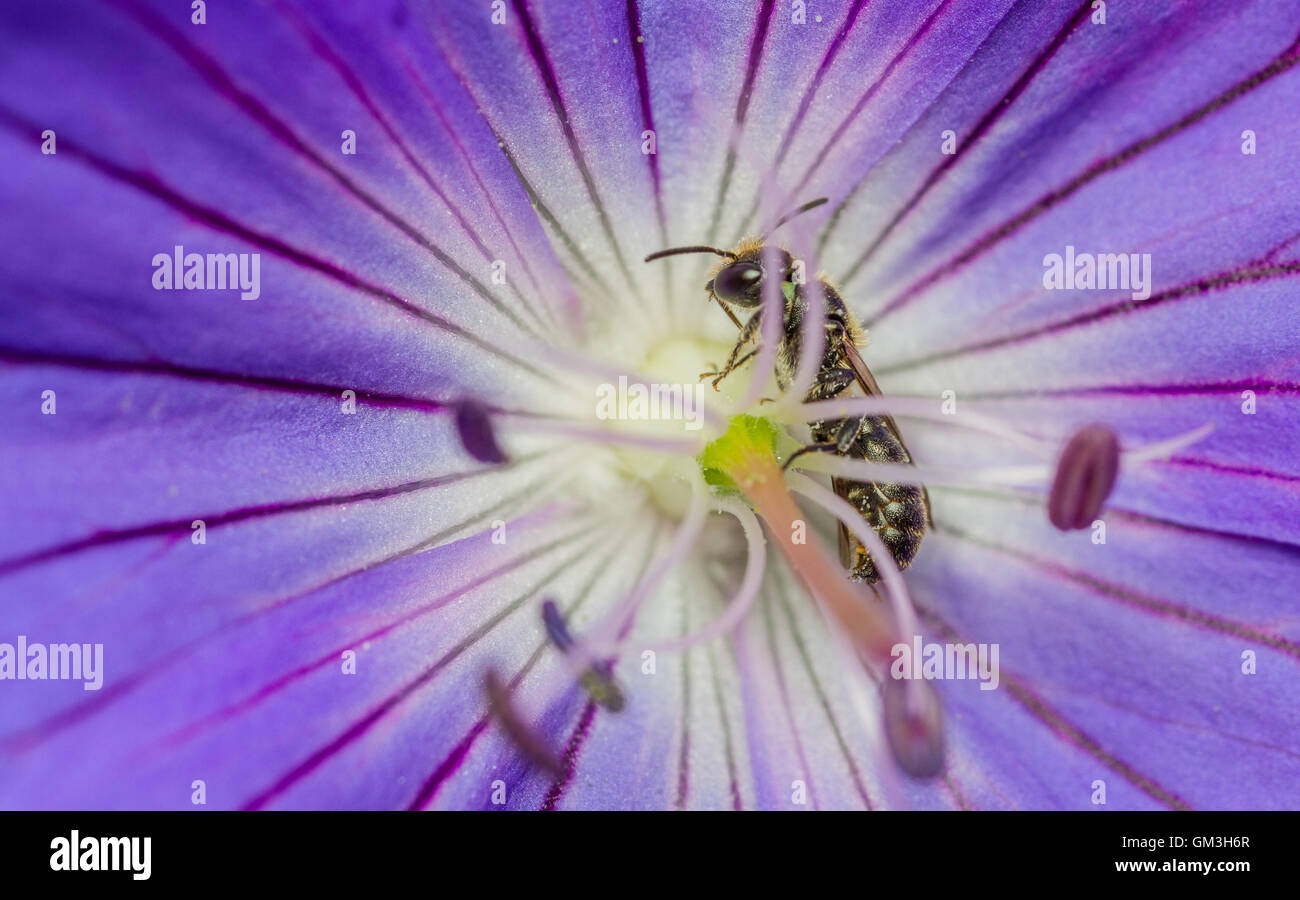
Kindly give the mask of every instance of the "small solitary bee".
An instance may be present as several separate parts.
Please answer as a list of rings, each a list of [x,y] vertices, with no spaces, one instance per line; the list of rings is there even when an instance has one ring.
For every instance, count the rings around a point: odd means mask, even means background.
[[[742,241],[733,251],[701,245],[665,249],[645,257],[647,262],[674,255],[709,252],[725,258],[705,286],[708,296],[719,303],[741,332],[724,366],[701,377],[713,376],[713,387],[757,354],[763,313],[762,292],[766,275],[763,258],[764,237]],[[915,557],[930,520],[929,497],[924,487],[833,477],[833,491],[853,505],[889,548],[900,569],[908,567]],[[827,342],[819,371],[804,402],[832,399],[852,390],[855,382],[866,395],[882,394],[858,350],[867,337],[831,282],[819,277],[825,299]],[[806,452],[828,452],[878,463],[912,463],[891,415],[824,420],[809,423],[813,442],[790,455],[784,466]],[[783,336],[776,353],[775,376],[782,392],[790,387],[799,361],[802,326],[807,307],[802,280],[796,278],[796,261],[783,249],[778,255],[785,306]],[[841,523],[839,529],[840,556],[852,579],[875,583],[881,577],[866,548]],[[828,201],[821,197],[780,218],[767,234],[795,217]],[[732,307],[757,310],[743,325]]]

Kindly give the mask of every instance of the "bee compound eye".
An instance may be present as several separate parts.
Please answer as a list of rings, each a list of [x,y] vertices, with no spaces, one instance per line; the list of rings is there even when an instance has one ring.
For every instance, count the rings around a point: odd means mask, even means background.
[[[727,266],[718,273],[714,280],[714,293],[721,299],[732,302],[745,298],[763,279],[763,270],[758,264],[741,262]]]

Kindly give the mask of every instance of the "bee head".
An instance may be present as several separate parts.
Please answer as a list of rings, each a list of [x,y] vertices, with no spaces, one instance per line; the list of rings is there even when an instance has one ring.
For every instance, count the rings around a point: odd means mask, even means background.
[[[793,260],[789,253],[783,250],[765,249],[759,240],[742,244],[734,261],[724,265],[706,285],[706,290],[723,302],[744,308],[756,308],[762,305],[764,279],[772,263],[778,266],[782,281],[787,278],[793,265]]]
[[[762,299],[761,294],[764,272],[762,265],[756,261],[737,261],[724,266],[706,285],[706,290],[724,302],[745,308],[753,308],[761,305]]]
[[[709,253],[729,259],[705,286],[710,296],[722,302],[725,310],[729,304],[747,309],[762,306],[763,285],[766,272],[763,262],[764,241],[767,235],[796,216],[825,204],[828,198],[822,197],[805,204],[781,218],[759,238],[744,240],[734,251],[706,245],[694,245],[670,248],[653,253],[644,258],[648,262],[680,254]],[[792,272],[794,263],[789,253],[782,250],[778,251],[782,282]],[[786,297],[791,296],[787,288]]]

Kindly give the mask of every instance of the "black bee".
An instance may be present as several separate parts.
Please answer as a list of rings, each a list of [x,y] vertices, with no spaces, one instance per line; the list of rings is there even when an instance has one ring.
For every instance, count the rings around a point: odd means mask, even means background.
[[[757,354],[763,311],[762,294],[765,277],[764,238],[742,241],[733,251],[699,245],[666,249],[646,257],[647,262],[671,255],[706,252],[726,258],[704,287],[709,296],[718,302],[741,331],[727,362],[717,371],[703,374],[713,377],[713,386]],[[890,550],[901,570],[908,567],[916,555],[930,519],[929,497],[925,487],[833,477],[833,490],[856,508]],[[865,334],[835,288],[826,278],[819,278],[825,297],[827,342],[819,371],[804,402],[837,398],[857,385],[868,396],[882,393],[857,348],[865,343]],[[806,452],[829,452],[879,463],[911,463],[911,458],[891,415],[824,420],[809,423],[814,442],[790,455],[784,465]],[[790,388],[799,360],[803,320],[808,308],[803,285],[796,277],[795,260],[784,249],[778,252],[780,283],[785,298],[784,333],[776,355],[775,375],[782,392]],[[881,577],[866,548],[841,524],[839,529],[840,557],[853,579],[874,583]],[[769,232],[799,214],[827,202],[820,197],[779,220]],[[731,307],[756,310],[743,325]]]

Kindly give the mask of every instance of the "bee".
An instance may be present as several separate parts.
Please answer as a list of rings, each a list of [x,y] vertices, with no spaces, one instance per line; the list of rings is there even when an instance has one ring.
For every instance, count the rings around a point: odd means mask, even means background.
[[[757,354],[762,328],[764,280],[770,275],[763,259],[766,235],[800,214],[828,202],[821,197],[780,218],[762,237],[744,240],[731,251],[701,244],[667,249],[646,256],[647,262],[678,254],[711,253],[724,258],[704,286],[708,297],[718,303],[740,330],[739,337],[724,366],[700,376],[713,378],[713,387]],[[900,569],[906,569],[915,558],[931,518],[928,492],[921,486],[832,477],[832,490],[855,508],[882,539]],[[847,396],[859,388],[864,395],[881,395],[881,390],[858,350],[866,341],[865,333],[829,279],[817,277],[825,296],[826,345],[820,368],[804,400],[809,402]],[[810,422],[812,441],[785,460],[785,468],[800,455],[811,452],[827,452],[877,463],[911,464],[912,458],[891,415],[857,417]],[[808,310],[804,284],[792,256],[782,248],[776,255],[781,289],[785,298],[783,335],[776,352],[775,375],[781,391],[789,390],[799,361],[804,317]],[[839,527],[840,557],[852,580],[876,583],[881,575],[863,544],[841,523]],[[743,325],[732,308],[756,310]]]

